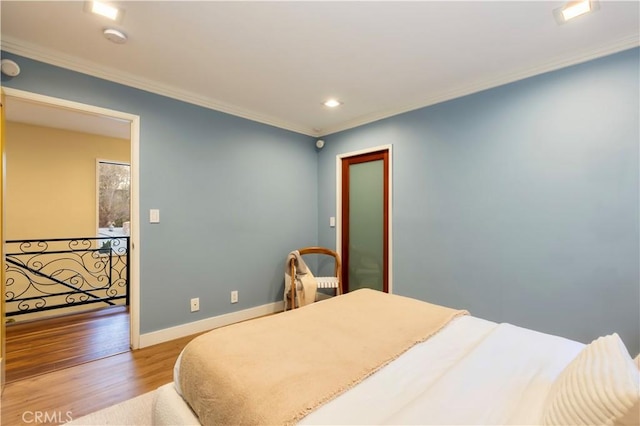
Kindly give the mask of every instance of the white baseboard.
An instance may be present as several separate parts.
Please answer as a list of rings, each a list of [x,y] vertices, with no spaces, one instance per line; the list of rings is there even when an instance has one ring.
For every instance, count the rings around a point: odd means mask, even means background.
[[[169,341],[210,330],[220,327],[274,313],[283,311],[284,307],[284,303],[280,301],[235,312],[208,318],[177,326],[140,335],[139,348],[142,348]]]

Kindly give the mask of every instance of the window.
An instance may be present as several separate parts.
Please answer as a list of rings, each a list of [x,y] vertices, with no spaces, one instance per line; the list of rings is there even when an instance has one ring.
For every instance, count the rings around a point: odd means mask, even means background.
[[[117,234],[124,235],[128,235],[128,224],[130,220],[130,165],[125,163],[121,163],[99,160],[97,169],[98,175],[98,233],[104,235],[112,235]]]

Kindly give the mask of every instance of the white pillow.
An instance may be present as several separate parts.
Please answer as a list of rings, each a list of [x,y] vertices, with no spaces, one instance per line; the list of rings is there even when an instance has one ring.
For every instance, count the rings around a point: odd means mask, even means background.
[[[553,384],[545,402],[543,417],[543,425],[583,425],[588,424],[599,425],[640,424],[640,418],[640,373],[619,336],[614,334],[597,339],[585,347],[571,363],[566,367]]]

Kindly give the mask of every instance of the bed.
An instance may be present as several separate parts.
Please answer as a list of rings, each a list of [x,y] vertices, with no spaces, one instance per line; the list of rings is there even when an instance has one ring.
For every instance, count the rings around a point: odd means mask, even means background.
[[[363,289],[292,311],[218,329],[194,339],[182,352],[176,363],[173,382],[158,389],[154,402],[154,423],[159,425],[244,424],[558,424],[639,424],[640,373],[617,334],[602,337],[588,345],[504,323],[500,324],[472,316],[466,312],[394,295]]]

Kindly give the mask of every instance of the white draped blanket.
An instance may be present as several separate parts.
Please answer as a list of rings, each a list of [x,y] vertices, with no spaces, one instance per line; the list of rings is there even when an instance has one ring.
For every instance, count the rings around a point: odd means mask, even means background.
[[[291,288],[292,277],[290,275],[290,265],[291,261],[295,261],[296,302],[291,302],[301,307],[315,302],[318,285],[312,273],[304,261],[299,251],[295,250],[290,253],[287,257],[285,267],[285,283],[284,296],[285,310],[292,308],[287,304],[290,303],[287,297]]]

